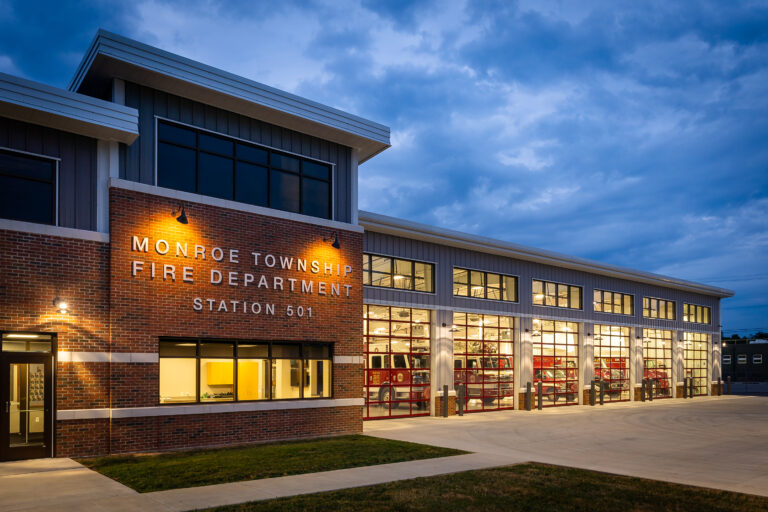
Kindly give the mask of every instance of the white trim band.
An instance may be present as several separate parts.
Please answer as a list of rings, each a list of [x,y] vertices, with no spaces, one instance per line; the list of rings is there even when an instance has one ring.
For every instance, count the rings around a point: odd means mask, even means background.
[[[157,363],[159,360],[159,354],[155,353],[119,353],[115,352],[111,353],[107,352],[77,352],[59,351],[57,354],[57,361],[61,362],[76,363],[94,362],[99,363]]]
[[[109,242],[109,235],[105,233],[64,227],[20,221],[4,219],[0,219],[0,230],[6,230],[27,233],[68,238],[107,243]]]
[[[364,398],[346,398],[344,399],[322,399],[283,401],[274,401],[206,404],[159,406],[149,407],[60,410],[56,414],[57,420],[67,421],[67,420],[150,417],[209,414],[244,412],[252,412],[278,410],[288,410],[364,406]]]
[[[363,364],[364,360],[362,356],[334,356],[333,359],[334,364]]]
[[[223,208],[275,218],[315,225],[332,229],[363,233],[364,229],[360,226],[338,221],[330,220],[257,206],[230,200],[222,199],[135,182],[117,178],[109,178],[109,187],[143,193],[189,203],[194,203]]]

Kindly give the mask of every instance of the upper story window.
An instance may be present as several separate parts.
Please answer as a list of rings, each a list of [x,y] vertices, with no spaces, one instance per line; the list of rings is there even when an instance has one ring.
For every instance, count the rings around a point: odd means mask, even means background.
[[[653,318],[671,320],[675,320],[676,316],[675,310],[676,306],[676,302],[667,300],[647,297],[643,297],[643,316],[647,318]]]
[[[722,363],[725,364],[731,364],[731,355],[723,355],[722,358]]]
[[[747,355],[745,354],[738,354],[737,357],[737,363],[740,364],[747,364]]]
[[[753,364],[762,364],[763,362],[763,355],[761,354],[753,354],[752,361]]]
[[[331,219],[332,190],[331,165],[287,154],[226,136],[159,120],[157,142],[157,186],[190,192],[327,219]]]
[[[363,281],[365,285],[380,287],[434,293],[434,264],[371,254],[363,254]]]
[[[710,324],[711,310],[709,307],[690,304],[684,303],[684,321],[689,322],[706,324]]]
[[[57,160],[4,149],[0,149],[0,218],[52,225],[56,225]]]
[[[513,302],[517,302],[517,277],[500,274],[481,271],[458,268],[453,268],[453,295],[457,296]]]
[[[634,315],[634,295],[626,294],[595,289],[593,293],[593,303],[594,311],[598,312],[629,315]]]
[[[538,280],[532,280],[532,300],[534,305],[557,307],[575,309],[581,309],[582,305],[582,288],[577,286]]]

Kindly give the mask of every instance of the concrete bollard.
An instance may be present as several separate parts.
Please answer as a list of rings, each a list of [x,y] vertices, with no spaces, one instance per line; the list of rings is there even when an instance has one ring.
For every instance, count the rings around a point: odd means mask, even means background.
[[[690,377],[689,384],[689,398],[691,398],[691,400],[694,396],[694,381],[693,377]]]
[[[652,380],[648,380],[648,391],[649,401],[651,401],[652,403],[654,396],[654,387],[653,382]]]
[[[458,414],[459,416],[463,416],[464,409],[465,393],[465,387],[462,383],[458,387]]]
[[[531,411],[532,409],[532,384],[530,381],[526,383],[525,407],[526,411]]]
[[[600,382],[599,397],[599,402],[601,406],[604,405],[605,386],[605,382],[601,380]]]
[[[592,379],[591,383],[590,392],[590,406],[595,406],[596,399],[595,396],[595,389],[596,381]]]
[[[641,402],[645,402],[646,400],[646,379],[643,379],[641,383]]]
[[[731,393],[731,376],[728,376],[727,379],[727,395],[730,395]]]
[[[687,386],[688,378],[684,378],[683,383],[683,399],[687,399]]]
[[[444,385],[443,388],[443,417],[448,417],[448,385]]]
[[[537,387],[538,407],[537,405],[538,410],[542,410],[543,408],[543,390],[542,383],[541,381],[537,383]]]

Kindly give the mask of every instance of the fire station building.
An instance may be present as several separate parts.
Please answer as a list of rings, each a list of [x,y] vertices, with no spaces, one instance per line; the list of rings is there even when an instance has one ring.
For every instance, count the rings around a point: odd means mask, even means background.
[[[588,404],[595,381],[606,402],[682,397],[683,391],[711,395],[720,376],[720,299],[734,295],[728,290],[599,263],[357,210],[358,166],[389,147],[390,128],[108,32],[99,31],[66,90],[0,73],[0,402],[0,459],[143,452],[361,432],[364,420],[442,413],[445,399],[452,414],[458,406],[468,413],[525,408],[529,383],[545,407]]]

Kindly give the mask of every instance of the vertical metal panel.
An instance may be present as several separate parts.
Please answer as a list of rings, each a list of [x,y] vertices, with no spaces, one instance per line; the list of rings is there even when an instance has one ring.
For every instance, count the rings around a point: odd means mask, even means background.
[[[154,185],[154,163],[155,115],[284,150],[333,163],[336,167],[337,180],[333,183],[335,196],[334,219],[349,222],[351,218],[351,185],[350,148],[220,109],[132,83],[126,83],[126,105],[139,109],[139,122],[140,136],[135,143],[126,148],[125,169],[121,169],[121,175],[129,180]]]
[[[558,267],[514,259],[491,254],[439,245],[426,242],[367,231],[364,236],[364,252],[421,260],[435,263],[435,295],[381,288],[365,287],[364,300],[431,305],[438,307],[532,316],[556,317],[591,323],[635,325],[672,330],[719,331],[719,299],[715,297]],[[453,296],[452,273],[454,266],[518,276],[518,303],[465,298]],[[583,310],[536,306],[532,304],[531,282],[534,278],[582,286]],[[600,289],[635,295],[635,315],[621,315],[595,312],[592,303],[593,289]],[[676,317],[675,321],[642,318],[642,299],[645,295],[676,301]],[[683,322],[682,313],[685,302],[711,307],[711,324],[694,324]]]
[[[58,187],[58,217],[60,226],[89,230],[95,229],[95,220],[96,140],[90,138],[15,120],[0,117],[0,146],[61,159],[59,166]]]

